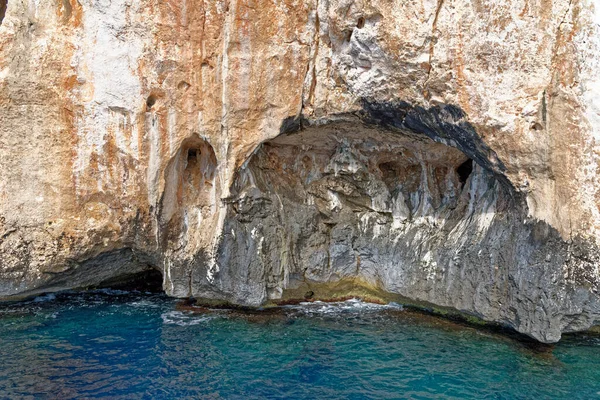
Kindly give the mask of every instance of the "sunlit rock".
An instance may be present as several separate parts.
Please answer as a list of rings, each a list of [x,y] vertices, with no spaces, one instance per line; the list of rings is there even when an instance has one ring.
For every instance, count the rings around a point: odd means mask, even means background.
[[[164,291],[175,297],[193,296],[258,306],[307,285],[354,278],[377,290],[460,311],[506,325],[546,343],[559,340],[561,333],[586,329],[600,321],[600,223],[598,169],[600,126],[600,40],[598,7],[590,0],[514,1],[275,1],[76,0],[46,1],[0,0],[0,297],[12,299],[43,292],[92,286],[153,268],[162,273]]]

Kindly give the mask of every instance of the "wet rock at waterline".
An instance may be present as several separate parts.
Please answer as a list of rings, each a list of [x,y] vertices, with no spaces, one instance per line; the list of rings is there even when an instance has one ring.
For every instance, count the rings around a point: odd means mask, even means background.
[[[600,321],[598,143],[600,129],[598,12],[591,1],[554,0],[542,6],[526,1],[493,1],[486,5],[456,1],[414,3],[342,1],[271,2],[213,1],[164,2],[115,0],[108,3],[67,0],[32,4],[16,1],[0,2],[0,297],[10,300],[38,293],[127,281],[152,269],[162,274],[163,288],[172,297],[195,297],[255,306],[313,292],[315,298],[325,297],[341,282],[355,282],[354,289],[384,298],[395,296],[504,324],[546,343],[559,340],[561,333],[586,329]]]

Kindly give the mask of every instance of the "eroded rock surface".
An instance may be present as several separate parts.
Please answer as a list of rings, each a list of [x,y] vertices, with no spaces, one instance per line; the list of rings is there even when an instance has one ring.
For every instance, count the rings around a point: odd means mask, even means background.
[[[600,9],[590,0],[438,1],[405,2],[345,0],[314,1],[84,0],[46,1],[0,0],[0,298],[12,299],[47,291],[92,286],[157,268],[163,275],[165,292],[176,297],[196,296],[254,306],[284,297],[286,292],[306,285],[356,279],[378,290],[456,310],[510,326],[543,342],[557,342],[561,333],[585,329],[600,322],[600,223],[598,169],[600,126]]]

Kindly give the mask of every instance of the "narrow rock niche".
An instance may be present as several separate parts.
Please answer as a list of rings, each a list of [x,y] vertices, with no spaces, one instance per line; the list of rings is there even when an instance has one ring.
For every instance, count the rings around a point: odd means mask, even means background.
[[[169,164],[165,173],[165,188],[161,204],[160,222],[164,229],[163,238],[168,241],[174,246],[186,245],[190,238],[190,234],[198,239],[205,232],[209,232],[217,200],[217,192],[216,175],[217,160],[212,146],[204,140],[195,137],[184,141],[176,155]]]
[[[299,133],[282,135],[264,144],[239,174],[233,188],[234,198],[229,208],[219,264],[223,281],[234,280],[242,264],[245,276],[257,276],[265,281],[267,298],[278,299],[285,289],[296,288],[307,282],[333,282],[348,278],[358,278],[386,291],[411,295],[414,290],[422,298],[433,300],[435,296],[423,296],[440,286],[456,284],[456,276],[438,268],[442,263],[456,258],[462,248],[481,238],[491,216],[506,209],[509,199],[494,176],[476,164],[458,149],[436,142],[422,135],[394,132],[369,125],[342,122],[309,128]],[[442,273],[448,281],[435,283]],[[255,282],[247,281],[248,291],[255,287]]]
[[[461,184],[461,188],[464,187],[464,186],[467,181],[473,170],[473,160],[469,159],[468,159],[457,167],[456,170],[458,177],[459,180]]]
[[[364,27],[365,23],[365,19],[364,17],[360,17],[357,22],[357,25],[356,25],[358,29],[362,29]]]
[[[7,8],[8,2],[7,0],[0,0],[0,25],[1,25],[5,16]]]

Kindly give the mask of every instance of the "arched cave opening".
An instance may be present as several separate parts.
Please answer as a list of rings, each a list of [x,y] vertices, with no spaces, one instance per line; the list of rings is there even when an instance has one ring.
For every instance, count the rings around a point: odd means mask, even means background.
[[[219,197],[220,193],[217,157],[211,143],[195,135],[181,142],[177,151],[166,167],[164,175],[164,190],[161,198],[159,212],[159,242],[167,256],[164,264],[165,288],[168,294],[177,297],[187,297],[196,295],[195,289],[200,281],[206,278],[205,268],[207,263],[205,254],[212,244],[218,220]]]
[[[215,153],[211,145],[207,141],[195,136],[184,141],[166,169],[165,174],[165,187],[161,202],[160,222],[165,229],[163,239],[179,245],[188,243],[188,233],[195,235],[211,224],[217,199],[217,161]]]
[[[394,293],[401,286],[416,282],[409,290],[432,290],[427,284],[435,275],[434,270],[448,260],[456,260],[469,241],[479,240],[480,231],[498,211],[507,208],[507,197],[495,175],[480,166],[458,149],[408,131],[395,131],[369,123],[340,121],[324,125],[310,126],[298,132],[281,135],[263,144],[238,174],[232,188],[219,263],[224,281],[240,271],[229,270],[229,265],[244,265],[244,276],[265,276],[268,298],[280,298],[284,289],[301,287],[305,282],[330,282],[358,278]],[[476,174],[479,179],[468,179]],[[444,283],[452,286],[456,281]]]

